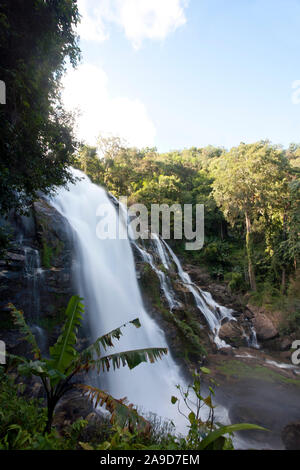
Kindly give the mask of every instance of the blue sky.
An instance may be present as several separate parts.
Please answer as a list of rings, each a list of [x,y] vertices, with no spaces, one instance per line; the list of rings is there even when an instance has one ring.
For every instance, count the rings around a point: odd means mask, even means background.
[[[94,144],[97,133],[118,134],[131,144],[139,146],[157,146],[160,151],[212,144],[228,147],[267,138],[273,142],[286,146],[291,142],[300,142],[300,132],[300,77],[300,0],[78,0],[83,19],[80,28],[83,62],[78,71],[69,73],[65,80],[65,101],[67,106],[80,108],[79,136]]]

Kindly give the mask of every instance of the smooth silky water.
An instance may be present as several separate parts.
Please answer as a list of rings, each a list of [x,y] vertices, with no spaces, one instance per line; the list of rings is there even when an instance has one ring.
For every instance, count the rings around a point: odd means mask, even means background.
[[[59,189],[56,195],[50,202],[68,221],[73,230],[75,250],[74,257],[74,275],[77,293],[84,299],[85,308],[92,340],[133,319],[139,318],[142,326],[137,330],[132,324],[123,330],[123,336],[116,343],[115,352],[136,349],[154,347],[166,347],[167,343],[163,332],[145,310],[137,280],[132,248],[128,239],[100,239],[97,235],[97,226],[101,218],[98,207],[106,207],[105,219],[112,225],[118,221],[117,209],[103,188],[91,183],[88,177],[78,170],[72,170],[74,176],[81,179],[74,184],[70,184],[68,189]],[[142,414],[153,413],[164,419],[173,420],[177,433],[186,433],[186,419],[178,413],[177,407],[171,404],[171,395],[178,395],[177,384],[188,387],[178,367],[169,351],[167,356],[153,364],[143,363],[131,371],[126,367],[100,375],[98,385],[117,398],[127,397],[128,401],[135,404]],[[217,407],[218,420],[228,424],[228,415],[224,407]]]

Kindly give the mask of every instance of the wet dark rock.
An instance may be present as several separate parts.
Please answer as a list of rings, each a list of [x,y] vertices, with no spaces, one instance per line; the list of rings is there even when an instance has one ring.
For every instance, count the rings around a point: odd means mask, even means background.
[[[42,260],[45,268],[57,268],[69,270],[72,263],[72,250],[73,246],[72,239],[72,232],[68,222],[64,217],[44,200],[42,199],[34,203],[34,212],[36,224],[36,232],[43,254]]]
[[[234,356],[234,352],[232,348],[221,348],[217,351],[220,355],[221,354],[225,356]]]
[[[80,418],[85,419],[88,415],[94,411],[93,406],[89,400],[85,397],[78,391],[78,390],[74,389],[64,395],[56,407],[55,412],[53,424],[59,429],[63,428],[65,425],[73,423]]]
[[[194,305],[194,303],[195,303],[193,294],[191,293],[187,286],[184,285],[180,282],[174,282],[173,284],[174,290],[179,300],[187,305]]]
[[[21,334],[18,330],[15,329],[11,330],[4,330],[6,331],[1,330],[0,335],[0,339],[5,341],[6,348],[6,352],[9,354],[21,356],[29,356],[31,352],[29,344],[24,339],[24,334]]]
[[[73,246],[72,232],[66,219],[44,200],[40,199],[34,205],[27,217],[10,213],[10,223],[13,230],[13,238],[10,246],[0,263],[0,339],[6,342],[9,351],[15,354],[27,353],[26,349],[21,341],[17,331],[13,327],[12,319],[7,307],[8,302],[14,304],[16,308],[23,311],[26,320],[29,324],[42,326],[46,335],[50,335],[50,331],[54,328],[56,324],[60,323],[69,298],[74,294],[72,280]]]
[[[300,450],[300,421],[292,423],[289,424],[283,429],[281,437],[286,449],[289,450]]]
[[[244,331],[242,327],[238,322],[234,321],[229,321],[222,325],[220,329],[219,334],[220,339],[224,340],[226,343],[232,346],[238,347],[239,346],[245,346],[246,344],[244,335]]]

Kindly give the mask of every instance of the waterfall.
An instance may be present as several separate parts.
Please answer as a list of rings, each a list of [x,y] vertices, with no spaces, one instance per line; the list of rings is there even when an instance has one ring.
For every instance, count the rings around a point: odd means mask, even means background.
[[[255,326],[251,326],[250,332],[249,345],[251,347],[255,349],[260,349],[260,347],[257,340],[257,336],[256,331],[254,327]]]
[[[28,293],[30,296],[30,306],[31,310],[30,315],[31,319],[36,322],[38,318],[40,311],[40,286],[42,283],[43,271],[41,268],[40,258],[38,250],[25,246],[24,249],[25,258],[24,271],[25,278],[27,279]]]
[[[170,311],[173,311],[173,309],[181,305],[179,301],[175,299],[175,294],[172,289],[165,273],[156,267],[154,260],[152,255],[142,248],[136,243],[133,240],[132,242],[134,245],[141,257],[144,262],[149,264],[158,277],[160,282],[161,288],[167,301],[169,305]]]
[[[137,281],[133,254],[129,239],[99,239],[96,234],[99,218],[96,214],[99,204],[109,208],[108,213],[109,222],[113,222],[117,219],[115,206],[103,188],[95,185],[80,171],[72,169],[74,176],[82,178],[75,184],[71,184],[68,189],[59,189],[56,195],[50,202],[68,221],[75,234],[75,274],[77,293],[83,297],[91,335],[93,340],[130,320],[139,317],[142,327],[138,329],[129,325],[113,351],[118,351],[152,347],[166,347],[165,335],[147,313],[143,304]],[[177,431],[185,428],[185,419],[180,416],[171,401],[171,396],[177,393],[176,384],[185,384],[178,367],[170,354],[154,364],[143,363],[131,371],[127,367],[101,375],[100,386],[117,398],[127,397],[129,401],[138,406],[140,411],[153,412],[164,418],[172,419],[176,425]]]
[[[43,353],[47,348],[47,339],[45,331],[38,324],[40,320],[40,294],[44,281],[44,272],[41,266],[40,253],[35,249],[24,245],[25,264],[24,265],[24,275],[27,280],[27,290],[29,298],[29,312],[31,324],[31,328],[36,338],[38,344]],[[20,244],[22,244],[23,238],[20,239]]]
[[[176,266],[178,274],[182,283],[193,295],[197,308],[204,316],[214,336],[214,340],[218,348],[229,347],[226,342],[220,339],[218,334],[223,320],[226,319],[236,321],[236,320],[232,315],[233,310],[227,308],[218,304],[212,297],[210,293],[202,290],[192,282],[188,273],[184,271],[178,258],[168,244],[163,240],[161,240],[157,234],[152,234],[152,239],[158,255],[163,266],[169,271],[173,261]],[[141,254],[145,262],[148,262],[155,272],[157,272],[159,278],[161,281],[161,285],[170,306],[170,302],[169,298],[171,297],[174,307],[178,302],[175,297],[175,293],[169,288],[166,292],[165,281],[165,274],[157,271],[159,271],[153,263],[153,258],[149,253],[139,247],[137,243],[135,243],[136,248]],[[164,274],[163,279],[161,274]]]
[[[184,271],[178,258],[168,244],[155,233],[151,233],[150,241],[153,251],[157,256],[161,264],[168,273],[172,267],[172,261],[176,264],[177,271],[183,285],[189,289],[193,296],[198,309],[204,316],[214,336],[214,341],[218,348],[225,348],[230,347],[226,342],[220,339],[219,333],[223,320],[227,320],[236,321],[232,314],[233,310],[218,304],[212,297],[210,293],[202,290],[192,282],[189,275]],[[135,241],[129,227],[129,237],[131,242],[144,262],[149,264],[152,269],[158,276],[160,283],[161,289],[168,303],[171,312],[176,308],[181,307],[181,303],[176,299],[176,295],[173,289],[168,276],[156,266],[153,256],[148,251]],[[122,216],[123,223],[127,224],[129,220],[128,214],[126,209],[115,197],[111,195],[116,205],[120,207]],[[255,344],[256,336],[254,328],[252,326],[251,335],[252,347],[257,347]]]

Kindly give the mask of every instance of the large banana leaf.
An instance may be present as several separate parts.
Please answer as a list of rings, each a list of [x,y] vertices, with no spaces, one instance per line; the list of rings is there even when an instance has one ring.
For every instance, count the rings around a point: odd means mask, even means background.
[[[50,348],[50,361],[52,368],[64,373],[68,369],[70,365],[78,355],[78,353],[74,347],[77,341],[77,332],[82,320],[82,315],[84,312],[84,307],[81,302],[81,298],[77,296],[73,296],[70,300],[66,312],[66,316],[67,318],[60,335],[54,346]]]
[[[79,358],[80,362],[84,363],[95,358],[95,357],[100,358],[101,356],[101,345],[105,352],[108,347],[114,347],[113,339],[119,340],[122,335],[122,329],[131,324],[133,324],[136,328],[140,328],[141,326],[140,322],[138,318],[130,321],[98,338],[97,340],[83,351],[80,354]]]
[[[226,434],[235,432],[243,430],[258,430],[267,431],[267,429],[257,425],[246,423],[242,423],[240,424],[236,424],[225,426],[222,427],[208,434],[208,436],[203,439],[200,444],[198,449],[200,450],[204,450],[208,448],[208,446],[222,436]]]
[[[129,428],[131,432],[136,431],[140,433],[146,433],[150,431],[150,425],[146,419],[139,415],[133,404],[127,404],[125,399],[116,399],[104,391],[97,388],[86,385],[79,385],[78,387],[87,398],[91,400],[92,404],[96,407],[105,405],[107,410],[111,413],[111,423],[123,428]]]
[[[95,359],[88,360],[82,363],[80,368],[86,371],[92,369],[96,369],[99,374],[101,370],[104,372],[109,371],[112,365],[114,370],[121,367],[127,365],[131,370],[143,362],[148,362],[153,363],[157,360],[162,358],[162,356],[168,353],[168,348],[149,348],[147,349],[140,349],[122,352],[109,355]]]
[[[11,315],[12,313],[14,323],[19,329],[22,334],[24,334],[24,340],[26,340],[31,346],[31,350],[34,355],[35,360],[36,359],[40,359],[41,357],[41,352],[36,341],[35,337],[32,332],[29,326],[27,325],[22,311],[18,311],[13,304],[8,304],[8,306],[11,310]]]

